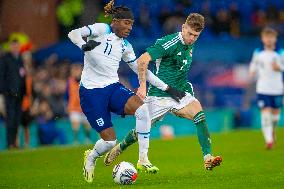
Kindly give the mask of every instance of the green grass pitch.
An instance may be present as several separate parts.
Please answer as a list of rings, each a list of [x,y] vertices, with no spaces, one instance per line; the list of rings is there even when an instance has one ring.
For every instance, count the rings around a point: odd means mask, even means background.
[[[92,146],[64,147],[48,147],[26,150],[6,151],[0,153],[0,188],[38,189],[43,188],[87,188],[151,188],[155,189],[176,188],[254,188],[284,188],[284,129],[282,128],[277,130],[277,142],[274,150],[268,151],[264,149],[264,143],[260,130],[254,131],[245,130],[219,134],[212,134],[213,147],[214,153],[222,155],[223,159],[223,164],[212,171],[204,171],[201,152],[195,136],[177,138],[170,141],[152,140],[150,144],[150,160],[161,169],[157,175],[148,175],[145,173],[139,173],[137,181],[134,185],[126,186],[121,186],[114,183],[111,175],[113,166],[107,167],[103,166],[103,158],[99,159],[96,168],[96,178],[92,184],[85,183],[82,174],[82,168],[83,154],[84,150]],[[135,164],[138,156],[137,145],[134,145],[121,155],[118,161],[128,161]]]

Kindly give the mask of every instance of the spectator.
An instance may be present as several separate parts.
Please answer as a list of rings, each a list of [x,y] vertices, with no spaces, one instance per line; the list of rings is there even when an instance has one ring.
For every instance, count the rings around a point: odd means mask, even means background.
[[[255,7],[253,13],[252,11],[251,19],[251,23],[253,27],[252,30],[252,34],[256,34],[260,33],[260,31],[264,26],[266,23],[266,16],[265,12],[258,7]]]
[[[201,8],[201,13],[204,17],[206,22],[206,26],[210,28],[208,29],[211,29],[213,25],[213,16],[211,12],[210,7],[211,6],[210,1],[206,1],[202,3]]]
[[[266,16],[268,24],[269,23],[277,23],[279,20],[279,12],[277,8],[273,5],[269,5],[266,11]]]
[[[40,144],[44,145],[48,145],[53,144],[57,141],[61,144],[65,144],[66,142],[65,136],[62,130],[58,129],[56,126],[56,122],[54,118],[54,115],[50,106],[47,100],[43,99],[41,99],[38,106],[37,110],[35,110],[37,117],[36,115],[36,120],[38,127],[38,132],[39,140]]]
[[[240,35],[240,14],[238,6],[236,2],[232,2],[230,5],[229,13],[231,17],[230,32],[233,37],[239,37]]]
[[[159,14],[158,19],[160,25],[163,26],[165,22],[171,15],[170,9],[166,6],[164,4],[164,7],[163,5]]]
[[[79,86],[80,78],[82,70],[81,65],[75,64],[74,63],[71,67],[71,74],[68,80],[67,85],[66,95],[68,100],[67,99],[69,118],[72,126],[74,137],[74,142],[78,144],[78,134],[81,122],[83,124],[86,136],[87,137],[86,142],[90,142],[90,127],[88,121],[86,117],[83,113],[81,109],[80,103],[79,92]]]
[[[148,32],[151,31],[151,18],[150,14],[149,9],[145,4],[142,4],[140,8],[139,15],[139,17],[138,24],[141,25],[142,28],[145,33],[148,34],[152,35],[152,32]]]
[[[21,125],[23,126],[24,130],[24,137],[25,135],[24,146],[27,147],[28,147],[30,143],[30,136],[29,127],[33,119],[33,117],[30,112],[33,100],[33,87],[32,74],[33,76],[32,69],[32,57],[31,52],[27,51],[23,53],[23,57],[24,65],[26,72],[26,77],[25,81],[26,87],[26,93],[23,98],[22,108]]]
[[[192,5],[192,0],[175,0],[176,3],[181,4],[186,8],[190,8]]]
[[[230,34],[230,17],[227,10],[223,9],[219,9],[221,10],[218,10],[214,19],[213,28],[215,34],[219,35]]]
[[[163,26],[163,27],[165,34],[175,33],[176,32],[180,31],[181,28],[183,23],[184,23],[184,16],[185,18],[184,12],[184,8],[182,4],[178,4],[175,6],[175,10],[174,14],[168,17]]]
[[[13,40],[10,44],[10,51],[0,59],[0,91],[4,93],[5,97],[6,116],[5,123],[6,121],[6,126],[7,144],[9,149],[17,147],[16,140],[17,133],[18,127],[20,123],[21,109],[22,100],[25,93],[25,71],[20,53],[20,44],[17,40]]]

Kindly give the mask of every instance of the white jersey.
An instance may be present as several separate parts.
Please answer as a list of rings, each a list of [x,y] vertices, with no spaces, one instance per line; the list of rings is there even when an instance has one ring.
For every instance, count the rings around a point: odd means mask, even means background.
[[[88,26],[90,32],[87,40],[91,39],[98,42],[101,42],[101,44],[92,50],[85,53],[84,60],[84,67],[82,72],[81,81],[84,87],[88,89],[97,88],[103,88],[111,84],[115,83],[119,81],[118,73],[117,73],[121,59],[122,59],[126,62],[136,61],[136,57],[131,44],[126,40],[117,36],[111,32],[111,29],[109,25],[101,23],[96,23]]]
[[[80,48],[86,43],[81,37],[87,37],[87,40],[92,40],[102,43],[93,49],[93,50],[85,52],[84,61],[84,66],[81,77],[81,83],[84,87],[88,89],[99,88],[103,88],[109,85],[114,83],[119,82],[118,71],[120,61],[122,60],[126,62],[132,70],[136,73],[138,72],[138,67],[135,54],[131,44],[126,40],[115,35],[115,33],[111,32],[111,28],[108,24],[100,23],[96,23],[88,26],[73,30],[69,32],[68,36],[74,44],[75,44]],[[151,71],[147,70],[146,77],[151,84],[164,91],[169,87],[162,81],[154,75]]]
[[[278,64],[280,66],[281,70],[284,70],[284,63],[281,59],[280,55],[276,52],[275,51],[263,50],[255,50],[252,60],[250,64],[250,72],[255,72],[257,75],[257,77],[256,92],[260,94],[271,95],[282,95],[283,93],[283,84],[282,71],[275,71],[273,70],[272,65],[274,63]]]

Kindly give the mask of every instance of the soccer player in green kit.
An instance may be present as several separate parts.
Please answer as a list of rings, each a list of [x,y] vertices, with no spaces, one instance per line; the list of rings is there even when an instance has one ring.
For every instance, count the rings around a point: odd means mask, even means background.
[[[138,74],[140,86],[138,89],[136,94],[143,99],[145,98],[144,102],[148,104],[148,106],[152,123],[164,117],[166,113],[171,112],[180,117],[182,117],[193,121],[196,127],[197,131],[198,140],[202,150],[204,161],[204,166],[206,170],[211,170],[222,162],[222,158],[219,156],[213,156],[211,150],[211,142],[204,112],[200,103],[194,96],[192,85],[188,82],[187,77],[190,66],[192,62],[192,53],[195,41],[197,40],[204,27],[205,22],[203,16],[197,13],[191,13],[182,26],[182,31],[158,39],[154,45],[147,48],[146,52],[137,60],[138,66]],[[185,96],[178,102],[174,100],[165,92],[151,85],[149,87],[148,94],[146,98],[146,71],[150,61],[155,61],[156,65],[153,73],[162,80],[182,91],[183,91]],[[134,129],[129,132],[127,136],[106,155],[104,161],[106,165],[110,165],[126,148],[137,141],[136,132]],[[138,161],[137,166],[138,171],[143,171],[150,172],[147,167],[142,166],[143,163]],[[151,168],[151,173],[155,173],[159,171],[158,167]]]

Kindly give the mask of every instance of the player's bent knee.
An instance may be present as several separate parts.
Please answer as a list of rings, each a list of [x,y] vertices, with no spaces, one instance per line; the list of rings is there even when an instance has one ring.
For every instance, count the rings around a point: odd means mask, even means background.
[[[193,107],[197,113],[201,111],[203,111],[201,103],[197,100],[196,100],[192,102]]]
[[[139,109],[143,104],[143,102],[138,96],[134,95],[131,97],[130,97],[125,105],[124,112],[127,115],[134,115],[138,108]]]
[[[146,119],[150,119],[149,111],[148,109],[148,105],[146,104],[144,104],[138,108],[135,113],[135,117],[140,120]]]
[[[138,108],[135,113],[136,121],[136,129],[137,133],[149,133],[150,131],[151,125],[151,121],[149,113],[148,106],[147,104],[144,104]]]

